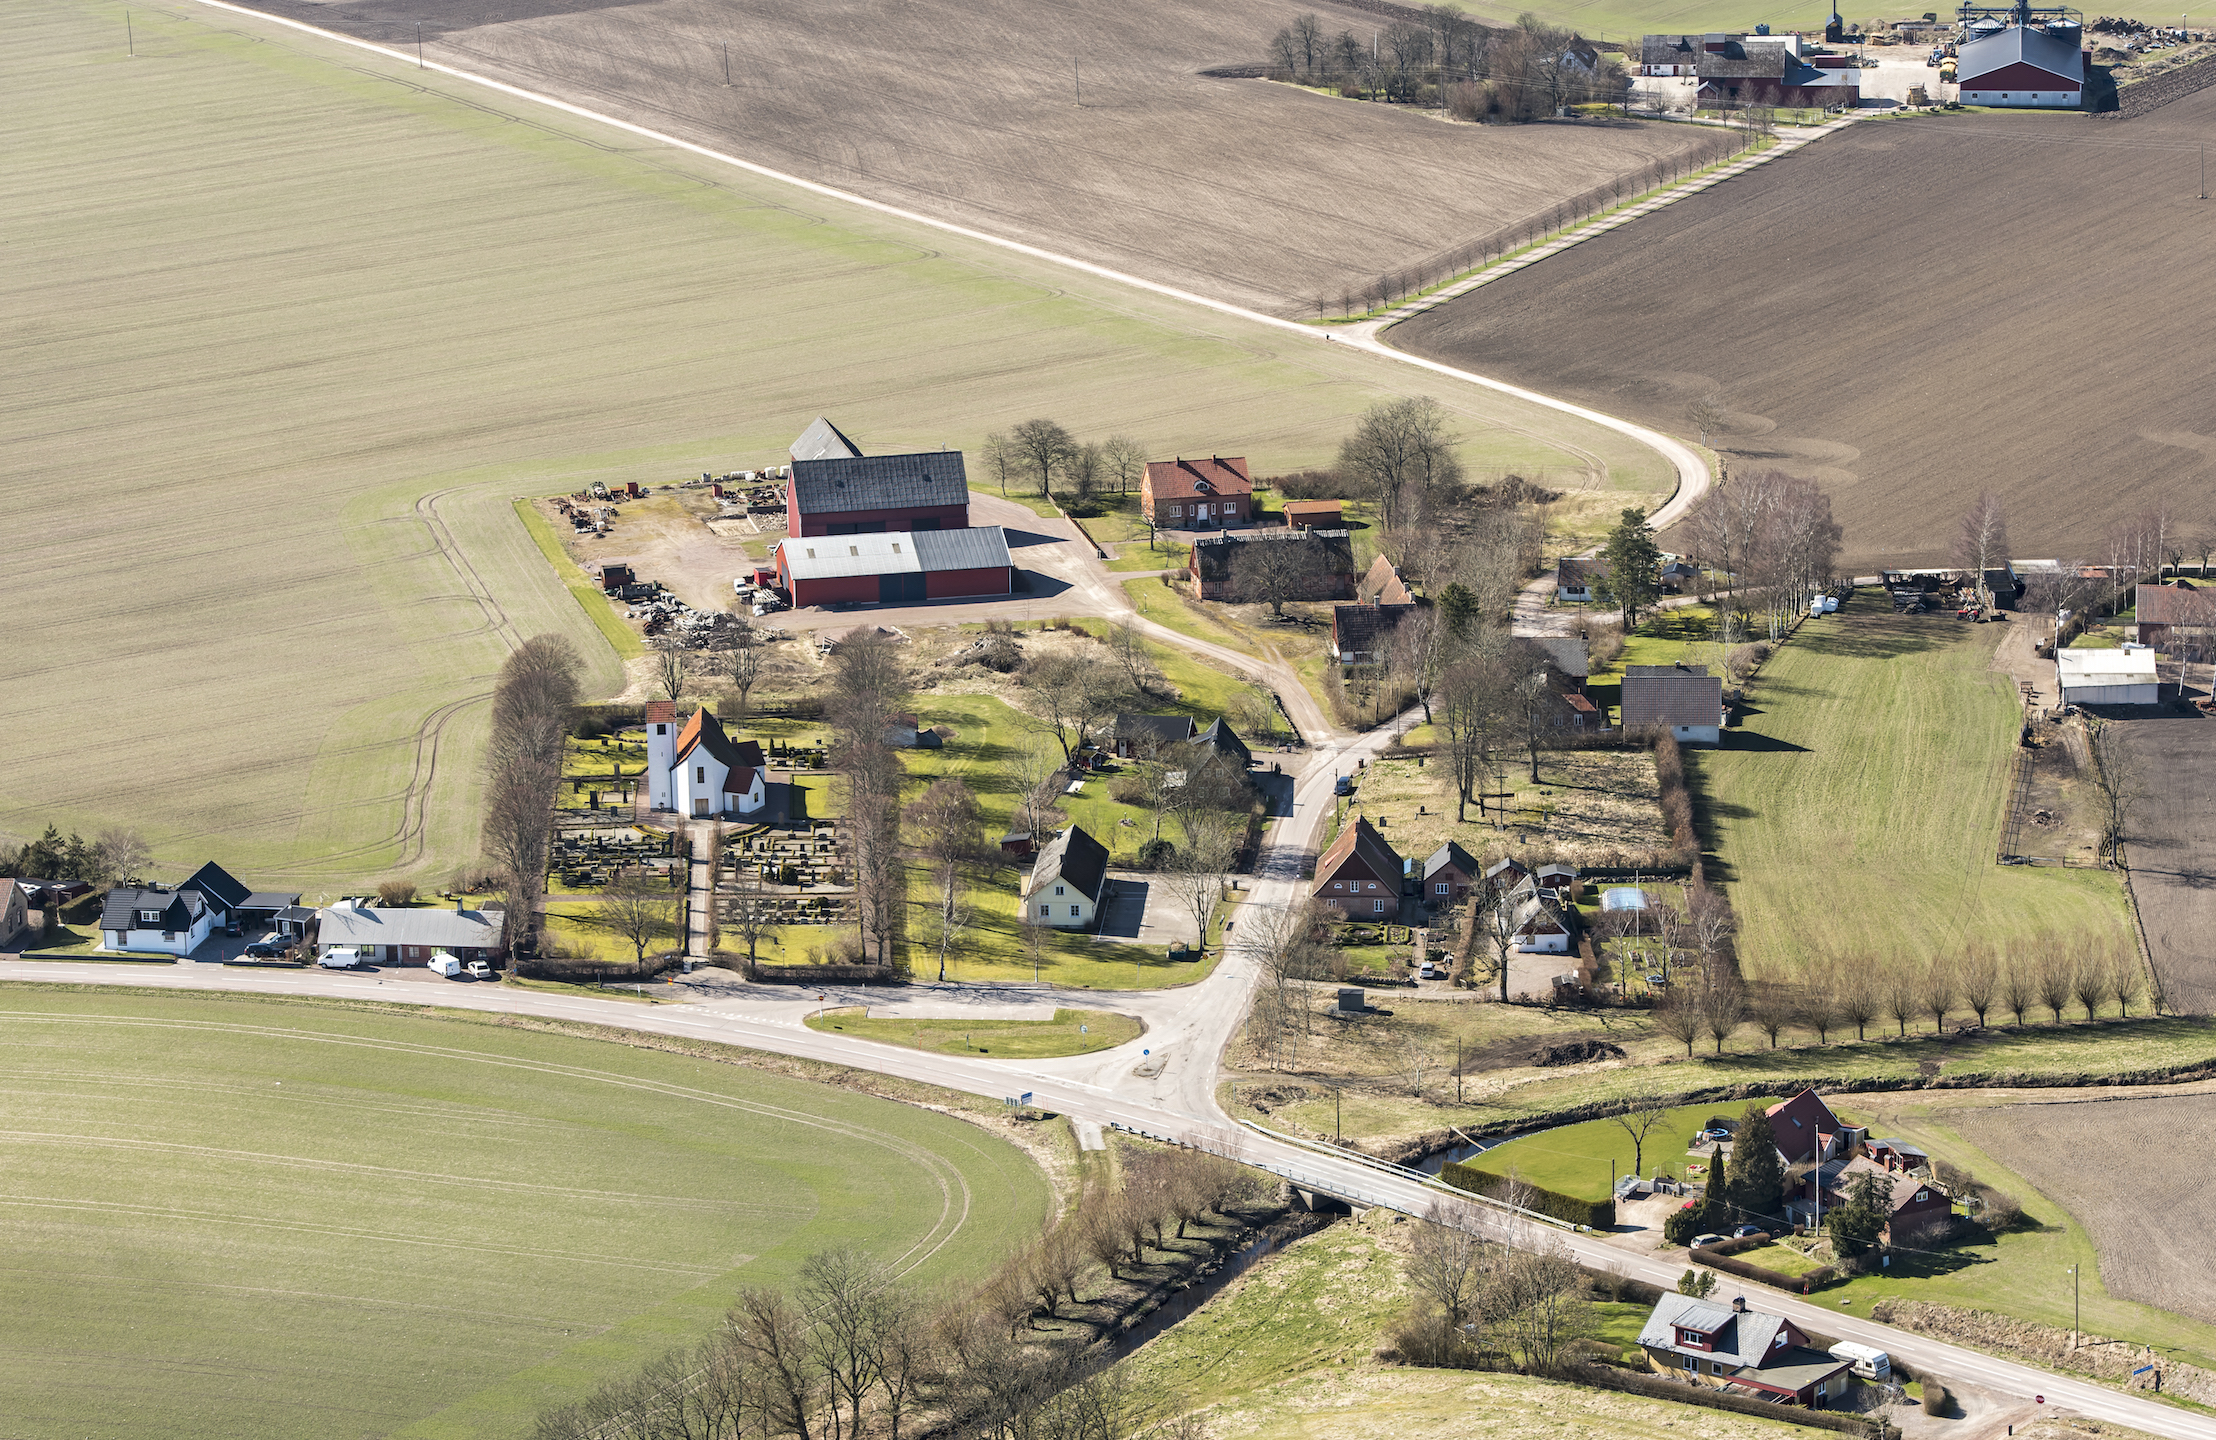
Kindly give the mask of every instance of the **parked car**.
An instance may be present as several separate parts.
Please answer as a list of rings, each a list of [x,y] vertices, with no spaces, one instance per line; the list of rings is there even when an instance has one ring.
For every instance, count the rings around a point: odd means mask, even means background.
[[[1692,1240],[1690,1249],[1699,1249],[1724,1242],[1725,1237],[1719,1234],[1710,1233],[1697,1236]]]
[[[1438,967],[1432,962],[1426,961],[1419,967],[1419,979],[1437,979],[1440,974]]]
[[[1664,986],[1668,984],[1667,977],[1659,973],[1650,973],[1644,977],[1647,983],[1652,986]]]
[[[352,970],[362,965],[363,961],[359,947],[339,947],[326,952],[316,961],[321,968]]]
[[[249,943],[244,950],[244,955],[249,958],[280,958],[290,949],[292,941],[277,935]]]
[[[1761,1227],[1751,1224],[1742,1224],[1732,1231],[1732,1238],[1744,1238],[1767,1233]]]
[[[490,980],[493,976],[492,968],[485,962],[480,960],[470,962],[465,966],[466,972],[475,980]]]
[[[1333,795],[1342,796],[1352,795],[1354,788],[1352,777],[1348,775],[1340,775],[1335,778]]]

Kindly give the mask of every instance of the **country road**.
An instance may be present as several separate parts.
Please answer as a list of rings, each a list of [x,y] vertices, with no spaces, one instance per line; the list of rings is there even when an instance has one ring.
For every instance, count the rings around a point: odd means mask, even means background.
[[[1132,999],[1132,1008],[1149,1019],[1148,1034],[1117,1050],[1059,1060],[1004,1062],[929,1053],[809,1031],[802,1019],[820,1000],[767,987],[719,990],[682,1004],[651,1006],[535,992],[503,985],[415,983],[323,971],[249,972],[206,966],[0,961],[3,980],[344,998],[538,1016],[725,1043],[856,1067],[989,1097],[1031,1093],[1036,1103],[1070,1115],[1208,1148],[1366,1204],[1443,1217],[1489,1233],[1506,1234],[1510,1222],[1494,1209],[1449,1198],[1409,1177],[1342,1154],[1319,1152],[1233,1126],[1215,1100],[1221,1057],[1243,1018],[1256,966],[1237,944],[1206,982]],[[1435,373],[1607,428],[1657,450],[1678,475],[1675,494],[1653,517],[1658,528],[1681,516],[1710,485],[1706,461],[1682,441],[1602,412],[1395,350],[1376,332],[1336,338],[1328,332],[872,200],[476,74],[223,0],[194,0],[199,5],[321,37],[408,69],[424,69],[743,170],[818,197],[1030,257],[1250,323]],[[1809,1301],[1758,1290],[1759,1304],[1826,1333],[1880,1345],[1924,1372],[2186,1440],[2216,1440],[2216,1419],[1891,1329]],[[1297,775],[1292,813],[1271,823],[1248,907],[1291,906],[1298,900],[1300,867],[1332,802],[1332,777],[1383,750],[1393,726],[1348,738],[1326,724],[1288,667],[1198,642],[1148,622],[1148,633],[1218,664],[1264,674],[1313,729]],[[1685,1264],[1681,1255],[1628,1252],[1583,1234],[1559,1237],[1583,1262],[1671,1287]],[[1119,582],[1091,563],[1076,567],[1072,584],[1097,613],[1121,613],[1127,603]]]

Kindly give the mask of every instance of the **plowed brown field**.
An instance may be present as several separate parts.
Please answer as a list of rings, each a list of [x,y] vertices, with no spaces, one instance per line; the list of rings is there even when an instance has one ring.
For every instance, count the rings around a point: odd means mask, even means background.
[[[2200,1159],[2216,1129],[2216,1094],[2202,1093],[2058,1104],[2023,1104],[1960,1113],[1960,1128],[1966,1139],[2030,1180],[2090,1232],[2097,1250],[2101,1282],[2108,1293],[2216,1324],[2216,1254],[2207,1241],[2216,1220],[2216,1189],[2210,1186]]]
[[[1966,500],[1986,486],[2006,496],[2016,556],[2095,556],[2111,523],[2167,498],[2187,517],[2205,518],[2216,450],[2216,348],[2208,344],[2204,295],[2216,277],[2216,201],[2199,201],[2198,147],[2216,120],[2216,90],[2127,122],[2058,114],[1961,116],[1867,122],[1393,329],[1400,347],[1688,434],[1687,402],[1717,392],[1732,416],[1719,445],[1735,468],[1772,465],[1819,478],[1831,489],[1850,564],[1941,562]]]
[[[1598,121],[1515,127],[1444,124],[1431,113],[1333,99],[1262,81],[1205,78],[1202,68],[1262,60],[1268,37],[1304,9],[1367,40],[1380,17],[1279,0],[1041,6],[1016,0],[915,0],[897,6],[842,0],[796,5],[777,0],[460,0],[430,8],[394,0],[248,0],[269,12],[411,50],[421,20],[426,57],[553,95],[825,184],[1274,313],[1314,314],[1316,300],[1529,218],[1568,197],[1714,138],[1689,127]]]

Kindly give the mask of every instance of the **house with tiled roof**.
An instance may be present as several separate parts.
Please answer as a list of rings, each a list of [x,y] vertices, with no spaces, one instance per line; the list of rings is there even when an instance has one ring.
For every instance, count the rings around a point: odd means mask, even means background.
[[[1195,721],[1187,715],[1126,712],[1116,715],[1112,736],[1113,752],[1120,758],[1150,758],[1165,750],[1168,746],[1189,740],[1199,731]]]
[[[1317,860],[1310,894],[1320,904],[1332,907],[1348,918],[1397,918],[1400,907],[1405,862],[1365,817],[1357,816]]]
[[[1878,1237],[1888,1245],[1907,1242],[1914,1234],[1945,1223],[1953,1215],[1953,1197],[1925,1168],[1921,1174],[1887,1162],[1872,1141],[1871,1152],[1841,1156],[1811,1169],[1786,1198],[1784,1210],[1795,1224],[1819,1225],[1820,1217],[1847,1204],[1865,1175],[1876,1182],[1887,1217]]]
[[[701,708],[679,725],[672,702],[654,701],[646,707],[649,808],[697,818],[758,816],[765,808],[768,796],[764,757],[758,740],[732,740],[712,712]]]
[[[1179,457],[1170,462],[1147,462],[1140,486],[1141,509],[1149,521],[1158,526],[1175,529],[1207,529],[1248,522],[1252,516],[1252,483],[1245,457],[1214,457],[1192,460]]]
[[[2216,625],[2216,589],[2202,590],[2182,578],[2166,584],[2140,584],[2135,587],[2134,624],[2136,642],[2168,652],[2174,635],[2206,646]]]
[[[1378,666],[1385,664],[1400,628],[1417,612],[1414,604],[1351,604],[1333,606],[1331,651],[1342,667]]]
[[[1668,730],[1679,742],[1719,744],[1725,717],[1721,676],[1711,676],[1704,665],[1627,666],[1620,686],[1619,717],[1622,728],[1631,732]]]
[[[791,537],[953,530],[970,527],[966,472],[962,453],[946,450],[890,455],[869,455],[821,416],[794,442],[787,492],[787,529]]]
[[[1447,908],[1466,899],[1482,880],[1479,863],[1458,843],[1448,840],[1425,860],[1422,872],[1422,893],[1425,903],[1434,910]]]
[[[1808,1335],[1787,1318],[1750,1309],[1742,1295],[1728,1302],[1681,1294],[1663,1294],[1642,1328],[1638,1342],[1656,1371],[1681,1377],[1692,1383],[1774,1402],[1820,1408],[1845,1396],[1850,1381],[1851,1363],[1816,1348]]]
[[[1845,1158],[1857,1147],[1866,1136],[1865,1129],[1845,1125],[1813,1089],[1806,1089],[1766,1109],[1779,1154],[1788,1165]]]

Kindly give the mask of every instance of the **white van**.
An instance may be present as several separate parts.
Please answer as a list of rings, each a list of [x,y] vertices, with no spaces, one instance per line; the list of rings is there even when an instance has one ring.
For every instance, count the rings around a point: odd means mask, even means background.
[[[1851,1361],[1852,1373],[1861,1378],[1878,1382],[1889,1382],[1891,1373],[1889,1355],[1885,1351],[1857,1343],[1841,1342],[1831,1346],[1830,1354],[1836,1359]]]
[[[322,954],[317,960],[318,967],[346,970],[358,968],[364,961],[359,947],[334,947]]]
[[[434,973],[450,979],[459,975],[463,968],[462,963],[454,956],[438,951],[428,962],[428,968]]]

